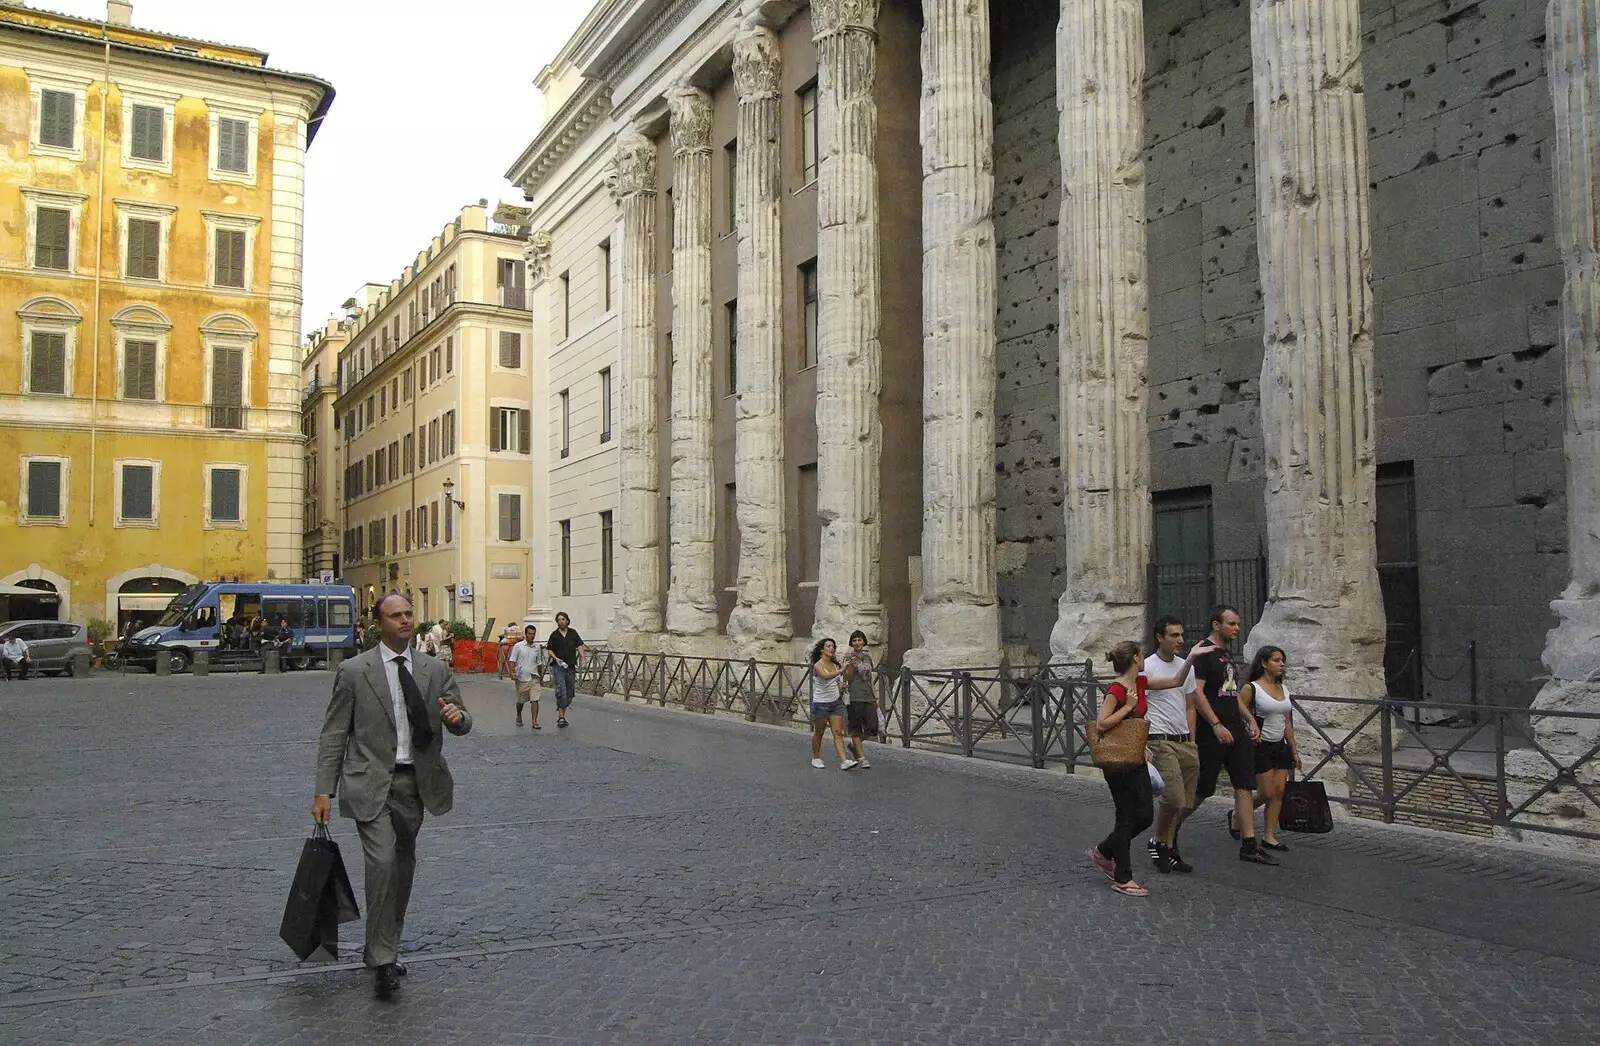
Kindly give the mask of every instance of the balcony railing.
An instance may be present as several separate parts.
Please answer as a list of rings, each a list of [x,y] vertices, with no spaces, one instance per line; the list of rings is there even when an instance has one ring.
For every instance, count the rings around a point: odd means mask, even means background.
[[[501,307],[519,309],[527,309],[525,288],[501,286],[499,290],[499,303]]]

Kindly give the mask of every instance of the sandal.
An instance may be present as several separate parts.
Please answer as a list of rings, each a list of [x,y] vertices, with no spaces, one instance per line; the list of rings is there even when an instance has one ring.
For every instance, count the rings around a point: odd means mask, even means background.
[[[1113,881],[1111,885],[1114,890],[1127,896],[1140,897],[1146,897],[1149,893],[1148,889],[1137,883],[1132,881],[1124,883],[1120,883]]]
[[[1086,853],[1094,866],[1109,879],[1114,881],[1115,870],[1113,862],[1100,854],[1098,847],[1091,846]]]
[[[1235,825],[1235,812],[1230,810],[1227,815],[1227,830],[1230,836],[1235,840],[1241,840],[1241,835],[1240,831]]]

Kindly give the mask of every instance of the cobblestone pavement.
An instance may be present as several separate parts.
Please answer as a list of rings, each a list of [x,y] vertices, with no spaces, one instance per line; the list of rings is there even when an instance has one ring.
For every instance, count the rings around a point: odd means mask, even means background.
[[[468,677],[463,688],[478,729],[446,744],[457,781],[457,809],[423,827],[417,887],[404,945],[411,972],[397,1002],[372,1000],[367,974],[348,963],[297,964],[275,933],[307,821],[314,741],[331,677],[317,673],[275,677],[107,677],[0,685],[0,913],[0,1041],[19,1043],[733,1042],[1213,1042],[1580,1043],[1600,1038],[1600,967],[1592,937],[1600,919],[1600,866],[1385,826],[1352,825],[1300,843],[1277,870],[1237,863],[1214,801],[1185,836],[1196,876],[1145,876],[1153,895],[1141,901],[1114,895],[1081,854],[1110,824],[1110,802],[1097,781],[874,746],[872,771],[811,770],[801,733],[580,696],[571,730],[531,732],[513,728],[509,685]],[[359,891],[359,845],[348,821],[334,824]],[[345,927],[344,955],[359,955],[360,924]]]

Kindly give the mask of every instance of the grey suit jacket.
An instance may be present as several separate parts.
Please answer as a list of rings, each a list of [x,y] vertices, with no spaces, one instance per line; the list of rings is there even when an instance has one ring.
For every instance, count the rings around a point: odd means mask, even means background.
[[[382,660],[387,648],[381,645],[340,664],[318,744],[316,795],[337,795],[342,816],[360,821],[374,820],[384,812],[393,773],[397,740],[393,705]],[[426,752],[412,752],[419,794],[427,813],[438,815],[449,811],[453,804],[453,780],[442,753],[444,731],[463,735],[471,731],[471,715],[465,708],[453,672],[441,660],[413,650],[413,669],[436,737]],[[462,709],[463,721],[454,727],[443,724],[438,703],[441,697]]]

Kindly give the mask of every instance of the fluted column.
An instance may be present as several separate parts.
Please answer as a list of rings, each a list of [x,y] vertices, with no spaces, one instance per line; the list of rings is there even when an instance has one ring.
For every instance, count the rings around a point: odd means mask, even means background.
[[[879,0],[812,0],[812,12],[819,71],[818,277],[820,281],[816,420],[818,448],[818,507],[822,530],[814,635],[842,637],[859,627],[874,646],[884,640],[884,611],[880,594],[882,429],[878,411],[881,388],[879,209],[876,158],[877,114],[874,96]]]
[[[615,165],[610,175],[612,195],[620,205],[623,234],[620,279],[621,430],[620,434],[622,585],[613,623],[613,639],[626,635],[660,633],[663,625],[658,507],[660,493],[656,350],[657,336],[657,289],[655,267],[656,162],[653,142],[635,131],[620,134]]]
[[[674,151],[673,362],[671,377],[670,566],[666,621],[668,631],[680,635],[704,635],[717,631],[718,616],[715,586],[712,444],[712,398],[711,223],[712,203],[710,138],[713,107],[710,96],[699,88],[684,86],[669,91],[670,131]]]
[[[988,0],[923,0],[921,121],[923,186],[923,455],[922,588],[917,613],[919,645],[903,657],[907,666],[948,667],[998,664],[999,657],[995,516],[996,254],[994,234],[994,169]]]
[[[736,513],[740,530],[737,602],[728,622],[728,635],[738,640],[773,641],[789,639],[792,629],[787,587],[784,463],[783,354],[783,274],[781,252],[781,159],[780,44],[774,32],[762,26],[750,26],[734,40],[733,72],[739,107],[735,213],[738,242],[737,372],[735,438]]]
[[[1148,306],[1142,106],[1144,49],[1141,0],[1062,0],[1057,36],[1057,95],[1063,188],[1059,227],[1060,338],[1059,381],[1065,539],[1065,584],[1050,642],[1053,660],[1100,662],[1111,645],[1143,635],[1146,567],[1150,540],[1149,445],[1147,412]]]
[[[1260,278],[1264,302],[1264,343],[1259,407],[1265,454],[1269,600],[1246,648],[1270,643],[1287,649],[1301,693],[1332,697],[1372,697],[1384,694],[1382,664],[1385,624],[1376,568],[1373,326],[1368,215],[1367,136],[1361,67],[1360,0],[1251,0]]]
[[[1565,361],[1568,551],[1572,581],[1552,606],[1560,623],[1548,634],[1543,659],[1551,677],[1535,699],[1535,708],[1600,713],[1600,329],[1600,131],[1600,13],[1593,0],[1551,0],[1548,8],[1545,53],[1555,118],[1554,179],[1555,229],[1565,268],[1562,333]],[[1543,720],[1535,724],[1540,742],[1568,761],[1583,756],[1600,738],[1600,722]],[[1594,782],[1597,773],[1590,762],[1583,779]]]

